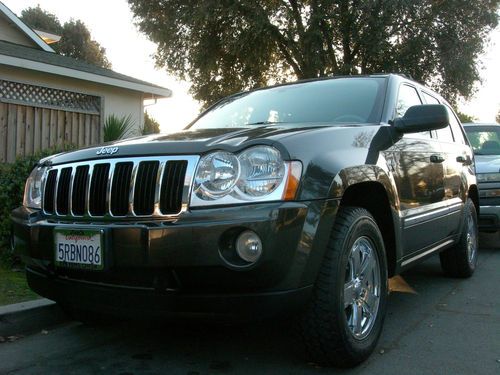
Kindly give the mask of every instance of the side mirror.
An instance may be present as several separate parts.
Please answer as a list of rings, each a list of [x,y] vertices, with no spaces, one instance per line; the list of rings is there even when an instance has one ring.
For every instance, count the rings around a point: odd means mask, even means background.
[[[425,131],[429,131],[444,128],[449,125],[449,116],[445,106],[438,104],[427,104],[425,105],[418,105],[408,108],[404,116],[399,118],[394,119],[393,123],[396,130],[402,133],[415,133]]]

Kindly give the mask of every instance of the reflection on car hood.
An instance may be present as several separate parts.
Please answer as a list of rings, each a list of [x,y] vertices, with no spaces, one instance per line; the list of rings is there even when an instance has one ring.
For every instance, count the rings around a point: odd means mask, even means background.
[[[332,129],[354,126],[346,124],[331,126],[325,126],[325,124],[305,124],[284,124],[268,126],[258,126],[250,128],[232,128],[202,129],[191,131],[187,130],[169,134],[159,134],[128,139],[60,154],[42,160],[43,163],[57,164],[111,157],[129,157],[163,155],[198,155],[221,149],[231,152],[235,152],[247,147],[258,144],[265,144],[272,145],[280,149],[284,156],[287,157],[287,150],[283,148],[279,141],[290,136],[313,132],[326,127]],[[100,150],[104,147],[110,148],[106,150]]]
[[[475,154],[476,169],[476,173],[496,173],[500,172],[500,155],[479,155]]]

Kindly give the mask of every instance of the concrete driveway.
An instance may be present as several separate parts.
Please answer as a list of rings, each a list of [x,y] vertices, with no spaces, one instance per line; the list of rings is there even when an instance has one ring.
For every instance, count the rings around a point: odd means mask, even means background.
[[[481,235],[481,248],[478,267],[473,277],[467,280],[448,279],[442,275],[437,255],[402,276],[417,294],[396,292],[390,295],[388,313],[383,333],[376,352],[363,364],[355,369],[344,371],[319,367],[304,361],[290,333],[293,322],[272,322],[233,327],[198,325],[181,326],[177,324],[145,325],[122,323],[104,327],[89,327],[76,322],[69,322],[19,339],[9,343],[0,343],[0,374],[190,374],[385,374],[442,374],[459,375],[500,374],[500,236],[496,235]]]

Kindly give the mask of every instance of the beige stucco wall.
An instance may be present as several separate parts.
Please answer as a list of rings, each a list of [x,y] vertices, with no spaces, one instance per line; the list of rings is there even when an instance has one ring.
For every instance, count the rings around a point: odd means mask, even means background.
[[[37,45],[23,33],[19,31],[20,30],[0,13],[0,40],[3,40],[9,42],[26,46],[33,47]]]
[[[72,91],[103,97],[102,105],[104,106],[104,120],[109,114],[114,114],[120,117],[130,115],[135,124],[135,135],[139,134],[140,130],[143,126],[144,117],[143,112],[143,93],[119,88],[111,86],[70,78],[30,70],[11,67],[0,64],[0,79],[8,80]]]

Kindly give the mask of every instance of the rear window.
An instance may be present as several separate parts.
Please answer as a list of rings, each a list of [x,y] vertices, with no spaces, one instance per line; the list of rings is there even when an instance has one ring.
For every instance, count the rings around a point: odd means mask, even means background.
[[[341,78],[316,81],[281,86],[244,93],[225,99],[201,117],[192,125],[191,129],[219,128],[232,127],[248,127],[258,125],[266,125],[272,123],[329,123],[333,124],[350,123],[371,123],[380,122],[382,108],[385,92],[385,78],[381,77],[369,78]]]
[[[500,126],[481,126],[468,126],[464,127],[471,145],[475,154],[480,155],[500,155]]]

